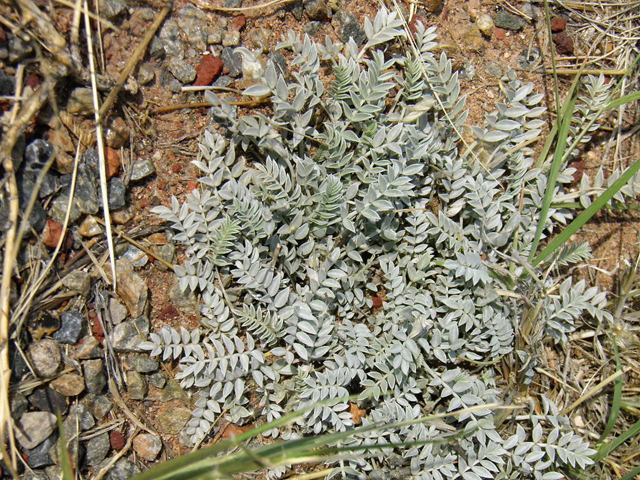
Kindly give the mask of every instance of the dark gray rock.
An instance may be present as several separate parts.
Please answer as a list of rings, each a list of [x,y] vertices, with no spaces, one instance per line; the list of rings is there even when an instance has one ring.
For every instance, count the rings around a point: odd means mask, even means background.
[[[106,416],[113,406],[113,403],[106,397],[102,395],[90,394],[86,394],[81,401],[82,404],[86,406],[89,411],[96,419],[101,420]]]
[[[51,377],[56,373],[61,364],[62,357],[61,356],[59,344],[54,340],[45,338],[31,344],[28,349],[28,355],[35,373],[41,377]]]
[[[80,165],[78,168],[78,172],[74,197],[77,208],[83,213],[95,215],[99,210],[101,204],[99,199],[97,187],[97,176],[92,168],[86,165]]]
[[[123,207],[126,203],[126,187],[123,180],[119,177],[114,177],[110,179],[108,186],[108,203],[110,209],[115,210]]]
[[[58,194],[52,203],[51,212],[52,218],[57,222],[62,224],[64,220],[66,214],[67,208],[69,202],[69,198],[68,194]],[[82,214],[82,213],[78,207],[77,202],[73,202],[70,214],[70,219],[69,219],[71,223],[75,222]]]
[[[62,280],[63,285],[71,291],[76,292],[84,296],[88,295],[89,291],[91,287],[91,275],[87,272],[80,270],[74,270],[74,271],[65,276]]]
[[[363,44],[366,39],[366,35],[356,17],[350,13],[341,11],[336,14],[337,19],[340,24],[339,33],[340,38],[344,43],[348,42],[351,37],[358,47]]]
[[[95,174],[96,179],[99,175],[99,156],[96,150],[92,148],[87,148],[83,154],[81,160],[81,164],[88,166],[92,169]]]
[[[13,76],[7,74],[2,70],[0,70],[0,95],[5,96],[9,96],[13,95],[14,91],[14,80]]]
[[[28,409],[29,403],[27,399],[23,394],[18,392],[15,392],[10,395],[10,409],[12,417],[17,418],[21,417]]]
[[[156,171],[154,164],[150,159],[143,159],[135,162],[132,168],[131,175],[131,180],[136,181],[141,180],[154,174]]]
[[[147,316],[143,316],[138,319],[121,323],[115,326],[115,327],[109,336],[112,346],[116,352],[141,352],[144,350],[139,346],[146,338],[141,337],[138,331],[139,329],[146,337],[149,329]],[[145,324],[146,320],[146,328],[139,328]]]
[[[107,378],[103,360],[101,359],[97,359],[93,360],[88,360],[83,363],[83,371],[85,379],[85,383],[88,391],[94,394],[99,394],[103,392],[107,382]]]
[[[127,11],[127,5],[123,1],[119,0],[105,0],[102,2],[102,7],[100,12],[109,19],[113,19],[123,13]]]
[[[268,55],[268,59],[273,62],[277,72],[282,75],[286,78],[288,75],[287,62],[284,56],[279,52],[273,52]]]
[[[172,20],[166,20],[163,25],[159,33],[159,36],[164,53],[169,58],[184,58],[184,45],[180,37],[180,29],[176,21]]]
[[[46,440],[36,447],[32,449],[25,449],[24,453],[28,456],[27,463],[31,468],[38,468],[48,466],[54,464],[50,454],[50,450],[55,444],[57,440],[57,433],[53,432]]]
[[[240,8],[242,5],[243,0],[224,0],[224,7],[227,8]]]
[[[234,53],[234,49],[229,47],[224,48],[220,57],[222,60],[225,67],[229,69],[229,77],[236,78],[242,75],[242,67],[243,61],[241,53]]]
[[[42,139],[36,139],[27,146],[24,153],[24,162],[22,166],[23,170],[31,174],[35,180],[40,172],[51,158],[54,152],[54,148],[52,144]]]
[[[213,84],[213,86],[220,87],[228,87],[234,81],[230,76],[226,75],[223,75],[217,78]]]
[[[496,14],[494,23],[498,27],[509,30],[517,31],[522,29],[526,24],[526,20],[522,18],[509,13],[504,11],[501,11]]]
[[[206,48],[208,34],[205,27],[209,21],[207,16],[204,11],[189,5],[180,9],[175,17],[177,20],[178,25],[183,32],[186,40],[191,46],[199,50]]]
[[[30,372],[21,352],[16,349],[11,348],[10,353],[10,363],[12,372],[12,376],[16,379],[20,380],[25,374]]]
[[[62,414],[66,413],[68,406],[67,400],[65,396],[48,387],[41,387],[43,388],[38,388],[30,395],[27,398],[30,404],[40,411],[46,411],[54,414],[58,412]]]
[[[56,416],[49,412],[28,412],[22,415],[16,425],[15,431],[16,439],[24,449],[33,449],[46,440],[54,431],[56,423]]]
[[[165,375],[161,372],[155,372],[149,376],[149,384],[156,388],[161,389],[165,386],[167,381]]]
[[[310,36],[311,37],[315,36],[316,34],[319,30],[322,24],[318,21],[313,21],[303,27],[304,32]]]
[[[173,57],[168,61],[167,67],[173,76],[183,84],[187,84],[191,83],[195,80],[196,76],[196,71],[194,67],[185,61],[181,59]]]
[[[86,449],[87,453],[85,459],[86,466],[94,467],[100,464],[106,457],[110,449],[109,433],[102,433],[86,442]]]
[[[126,319],[128,315],[128,311],[126,307],[120,302],[116,298],[111,298],[109,302],[109,313],[113,324],[116,325],[120,323]]]
[[[326,21],[329,17],[329,8],[324,0],[306,0],[304,3],[304,10],[307,15],[311,20],[320,21]]]
[[[78,424],[82,432],[90,429],[95,426],[95,419],[94,419],[86,405],[80,403],[76,405],[71,405],[67,419],[72,419],[73,422]]]
[[[147,394],[148,388],[143,376],[139,373],[135,371],[128,371],[126,375],[127,390],[131,399],[136,400],[144,400]]]
[[[127,358],[125,362],[128,367],[133,370],[140,373],[148,373],[155,372],[159,367],[159,363],[157,359],[151,358],[147,356],[141,355],[132,355]]]
[[[108,471],[104,478],[106,480],[127,480],[132,477],[140,473],[140,469],[132,462],[126,458],[122,458],[116,462],[114,466]],[[99,470],[105,466],[109,459],[107,459],[96,469]]]
[[[60,329],[56,331],[53,335],[54,340],[64,344],[75,345],[84,333],[86,335],[87,327],[87,322],[82,314],[76,311],[62,312]]]
[[[294,0],[287,5],[287,9],[291,12],[295,19],[298,21],[302,20],[302,17],[304,12],[304,8],[302,0]]]

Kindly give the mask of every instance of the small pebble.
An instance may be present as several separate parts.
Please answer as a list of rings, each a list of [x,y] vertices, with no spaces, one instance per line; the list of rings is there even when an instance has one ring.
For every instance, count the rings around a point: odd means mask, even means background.
[[[310,20],[318,21],[322,22],[328,20],[329,16],[329,10],[324,0],[308,0],[304,2],[304,10]]]
[[[504,11],[501,11],[496,14],[494,22],[496,26],[504,29],[517,31],[522,29],[526,24],[526,20],[518,16],[509,13]]]
[[[68,311],[62,313],[60,317],[60,327],[53,335],[54,340],[64,344],[75,345],[83,334],[87,329],[87,323],[83,315],[76,311]]]
[[[234,78],[238,77],[242,74],[243,56],[239,53],[235,53],[232,48],[224,48],[221,54],[221,58],[225,67],[229,70],[229,76]]]
[[[574,50],[574,43],[570,36],[565,32],[561,32],[552,34],[553,41],[556,46],[557,54],[566,55],[571,55]]]
[[[108,186],[108,202],[110,210],[116,210],[121,208],[126,205],[126,194],[127,190],[124,181],[118,177],[114,177],[109,181]]]
[[[41,235],[41,238],[43,242],[47,247],[52,248],[58,247],[57,246],[63,231],[61,224],[52,219],[47,219],[44,229]]]
[[[105,459],[111,448],[109,434],[105,433],[102,433],[88,440],[86,444],[86,455],[85,462],[88,466],[93,467],[97,466]]]
[[[223,68],[223,60],[213,55],[204,55],[201,60],[199,65],[196,68],[197,76],[194,85],[199,86],[209,86],[217,78],[218,78]]]
[[[126,365],[131,369],[137,372],[142,373],[148,373],[155,372],[159,367],[159,363],[157,359],[156,359],[141,355],[130,355],[126,360]]]
[[[111,447],[115,450],[120,450],[125,447],[126,442],[124,436],[118,431],[112,431],[109,437]]]
[[[139,68],[137,78],[140,85],[146,85],[152,82],[155,76],[155,72],[152,64],[148,63],[143,63]]]
[[[109,302],[109,311],[111,318],[112,323],[115,325],[120,323],[126,319],[128,314],[127,308],[120,302],[116,298],[111,298]]]
[[[477,19],[476,24],[479,29],[484,36],[490,39],[493,34],[494,29],[495,25],[490,15],[484,14]]]
[[[477,25],[472,25],[462,34],[461,40],[463,45],[463,49],[472,52],[477,53],[481,52],[485,49],[485,45],[483,37]]]
[[[113,407],[113,403],[109,399],[103,395],[88,394],[83,397],[81,401],[83,405],[87,407],[91,414],[99,420],[103,419],[111,409]]]
[[[88,294],[91,287],[91,275],[87,272],[80,270],[74,270],[74,271],[65,276],[62,280],[63,285],[71,291],[76,292],[84,296]]]
[[[103,233],[102,227],[94,216],[89,215],[85,218],[81,224],[78,229],[79,234],[85,237],[91,237],[99,235]]]
[[[100,358],[102,357],[102,353],[99,342],[93,336],[89,335],[80,340],[76,348],[76,357],[80,360]]]
[[[556,33],[564,31],[566,27],[568,22],[566,18],[556,16],[551,19],[550,23],[552,32]]]
[[[61,364],[62,359],[59,346],[57,342],[51,339],[43,339],[31,344],[28,349],[28,355],[32,366],[38,376],[43,377],[51,377],[56,373]]]
[[[169,435],[175,435],[179,433],[191,417],[191,410],[183,407],[176,407],[164,410],[156,419],[156,423],[158,430],[162,433]]]
[[[39,445],[32,449],[25,449],[24,453],[27,457],[27,464],[31,468],[39,468],[51,465],[54,463],[50,453],[51,448],[56,444],[57,436],[55,432]]]
[[[152,461],[156,459],[162,448],[162,442],[159,436],[147,433],[141,433],[134,438],[133,443],[134,450],[145,460]]]
[[[154,174],[156,171],[154,164],[150,159],[142,159],[134,163],[132,168],[131,175],[131,181],[138,181],[143,179]]]
[[[49,412],[27,412],[21,416],[14,434],[21,446],[27,449],[33,449],[42,443],[54,431],[56,423],[56,416]]]
[[[189,84],[193,82],[196,77],[196,72],[195,68],[185,61],[175,57],[173,57],[168,61],[167,67],[173,76],[179,81],[183,84]],[[237,32],[239,38],[239,33]]]
[[[103,360],[101,359],[95,359],[93,360],[87,360],[82,363],[83,369],[84,379],[88,392],[95,394],[101,394],[103,391],[107,383],[107,378]]]
[[[84,390],[85,386],[83,378],[77,374],[69,373],[61,376],[54,380],[50,384],[51,388],[65,396],[68,397],[79,395]]]
[[[48,387],[38,388],[30,395],[27,398],[30,404],[38,410],[54,413],[60,412],[64,414],[68,408],[67,398],[63,395]]]
[[[240,31],[227,31],[224,35],[222,41],[222,45],[225,47],[237,47],[240,43]]]
[[[117,149],[125,145],[129,142],[130,130],[125,120],[121,117],[115,117],[111,122],[107,131],[106,138],[107,144],[110,148]]]
[[[123,322],[115,326],[109,337],[112,343],[114,349],[118,352],[141,352],[145,351],[139,346],[146,339],[140,336],[139,329],[145,337],[148,333],[149,329],[148,319],[144,316],[143,316],[131,321]]]

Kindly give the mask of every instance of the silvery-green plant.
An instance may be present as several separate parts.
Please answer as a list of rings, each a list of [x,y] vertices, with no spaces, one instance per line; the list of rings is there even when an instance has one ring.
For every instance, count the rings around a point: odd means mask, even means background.
[[[557,267],[588,258],[586,245],[569,245],[538,269],[527,263],[547,183],[546,168],[535,168],[527,146],[539,136],[543,125],[542,97],[511,75],[505,80],[505,98],[486,119],[486,126],[472,128],[478,140],[460,150],[466,115],[458,78],[445,54],[435,55],[435,30],[417,23],[410,50],[402,23],[395,14],[381,10],[373,22],[365,20],[366,43],[360,48],[354,43],[317,42],[291,34],[281,46],[294,52],[287,76],[267,61],[261,81],[245,90],[247,96],[270,99],[270,108],[244,115],[222,97],[207,91],[215,126],[203,133],[197,165],[202,172],[201,187],[168,207],[155,207],[154,212],[170,223],[185,251],[184,263],[175,267],[182,289],[201,294],[202,328],[191,332],[164,327],[143,345],[153,354],[178,361],[180,386],[196,395],[196,408],[186,430],[195,444],[214,431],[219,415],[234,423],[279,419],[285,412],[307,407],[305,415],[292,428],[268,432],[286,437],[352,429],[354,420],[347,397],[357,395],[357,405],[366,410],[363,425],[412,421],[427,414],[486,405],[513,398],[518,388],[534,380],[538,346],[546,339],[562,344],[585,311],[597,321],[610,321],[604,293],[561,276]],[[491,409],[481,409],[435,424],[410,424],[381,432],[353,435],[350,446],[390,445],[372,450],[360,460],[342,461],[334,472],[344,478],[464,479],[499,478],[557,479],[562,466],[587,466],[592,452],[550,401],[543,397],[544,415],[532,413],[527,422],[502,422]],[[544,232],[547,236],[573,217],[571,209],[551,208]],[[594,79],[584,103],[585,119],[596,110],[604,84]],[[571,195],[572,169],[565,168],[558,178],[557,197]],[[499,376],[498,363],[508,361],[517,377],[509,384]],[[576,193],[583,203],[604,184],[597,176],[595,185]],[[320,75],[329,66],[334,80],[325,86]],[[464,434],[442,442],[452,431]],[[415,446],[401,448],[391,444],[411,443]]]

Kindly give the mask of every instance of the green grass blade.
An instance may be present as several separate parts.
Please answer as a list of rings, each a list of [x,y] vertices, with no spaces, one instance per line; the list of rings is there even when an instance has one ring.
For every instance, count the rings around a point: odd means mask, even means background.
[[[640,421],[638,421],[625,432],[610,442],[605,444],[601,445],[598,451],[594,457],[594,460],[596,463],[601,461],[609,455],[621,445],[626,441],[632,438],[637,437],[640,433]]]
[[[545,194],[535,235],[529,257],[530,262],[534,258],[545,227],[550,207],[552,202],[558,176],[563,162],[563,158],[566,146],[576,101],[576,97],[572,96],[566,103],[566,111],[563,106],[563,111],[562,118],[559,119],[560,124],[559,128],[558,139],[553,157],[551,168],[549,172]]]
[[[635,479],[639,474],[640,476],[640,467],[637,467],[631,471],[623,476],[618,480],[631,480]]]
[[[628,103],[640,100],[640,92],[634,92],[612,101],[607,105],[607,108],[614,109],[619,107],[627,103]]]
[[[575,233],[611,200],[614,196],[640,169],[640,158],[630,167],[586,209],[577,217],[556,237],[552,240],[532,262],[534,266],[538,265],[566,242]]]

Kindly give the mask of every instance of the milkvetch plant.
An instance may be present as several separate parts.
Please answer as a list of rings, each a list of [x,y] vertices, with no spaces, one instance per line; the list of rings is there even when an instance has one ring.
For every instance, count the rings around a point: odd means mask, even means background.
[[[500,478],[560,479],[563,466],[582,468],[590,464],[593,452],[547,397],[532,395],[524,408],[531,413],[525,420],[507,422],[491,408],[466,409],[514,399],[533,380],[541,342],[564,343],[584,312],[598,322],[609,322],[605,293],[561,275],[558,266],[580,262],[590,255],[586,244],[565,244],[536,267],[528,262],[548,181],[548,166],[535,167],[529,145],[539,137],[543,123],[542,96],[510,74],[504,81],[505,97],[486,118],[486,126],[471,128],[476,140],[461,149],[467,114],[458,78],[445,54],[435,55],[435,30],[418,23],[409,48],[402,20],[382,9],[373,22],[365,20],[366,44],[317,42],[291,34],[279,47],[293,52],[289,75],[284,75],[268,60],[260,81],[244,91],[246,96],[271,100],[266,109],[239,116],[238,108],[213,92],[206,93],[216,125],[203,133],[196,165],[201,171],[200,188],[190,193],[183,204],[174,198],[170,207],[156,207],[153,212],[169,222],[185,252],[184,263],[175,267],[182,290],[201,294],[201,327],[191,332],[164,327],[143,344],[153,355],[178,361],[177,380],[194,395],[196,408],[186,429],[194,444],[215,431],[218,416],[240,424],[258,419],[270,422],[292,411],[305,409],[294,425],[271,429],[263,434],[292,440],[305,435],[347,431],[355,427],[354,406],[364,410],[362,425],[395,424],[385,431],[360,430],[341,444],[371,450],[358,460],[343,460],[336,471],[345,478],[461,479]],[[562,201],[576,199],[585,206],[621,174],[582,180],[577,191],[571,190],[574,170],[564,164],[557,174],[554,197]],[[596,77],[588,79],[570,135],[574,135],[599,108],[609,86]],[[547,237],[572,220],[574,211],[550,206],[541,234]],[[465,412],[437,422],[411,423],[427,414],[461,410]],[[612,201],[635,194],[640,183],[635,176]],[[429,442],[453,431],[465,432],[447,442]],[[333,80],[325,85],[320,77],[331,70]],[[512,378],[505,378],[503,364],[510,365]],[[285,471],[279,467],[268,474],[274,478]],[[344,400],[351,395],[360,396],[355,404]],[[391,446],[415,442],[413,447]]]

